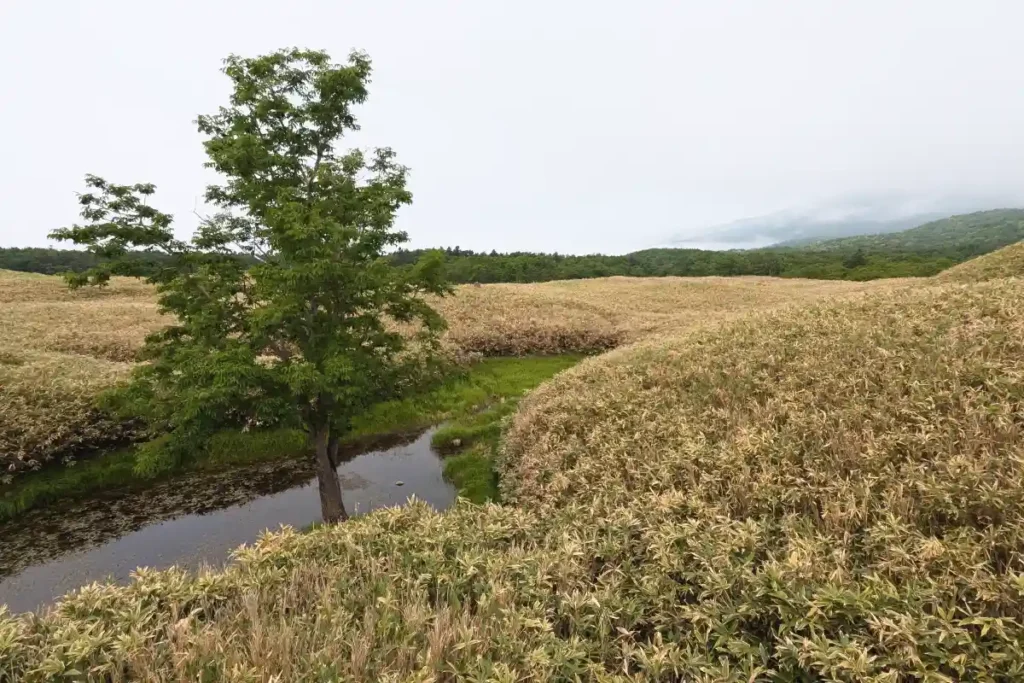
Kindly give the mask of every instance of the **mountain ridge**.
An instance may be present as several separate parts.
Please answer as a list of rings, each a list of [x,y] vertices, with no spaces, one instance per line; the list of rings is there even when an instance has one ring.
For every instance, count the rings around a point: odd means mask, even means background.
[[[761,248],[775,246],[802,246],[809,243],[856,236],[899,232],[956,215],[963,215],[987,210],[991,207],[1011,207],[1024,206],[1024,196],[1011,196],[914,197],[893,193],[849,196],[816,205],[784,210],[737,220],[705,228],[699,236],[677,236],[658,246],[670,248]]]

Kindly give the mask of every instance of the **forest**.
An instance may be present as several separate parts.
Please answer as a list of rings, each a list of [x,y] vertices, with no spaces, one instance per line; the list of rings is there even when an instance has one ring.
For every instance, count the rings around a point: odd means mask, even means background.
[[[1024,239],[1024,209],[998,209],[947,218],[901,232],[825,240],[801,246],[781,246],[747,250],[720,251],[670,248],[649,249],[622,255],[564,255],[555,253],[475,251],[452,247],[442,249],[448,278],[453,283],[537,282],[615,276],[728,276],[749,275],[860,281],[897,277],[928,277],[951,266]],[[0,269],[49,274],[84,271],[96,264],[96,257],[85,251],[34,248],[0,249]],[[389,255],[396,265],[411,266],[429,249],[398,249]],[[137,257],[155,268],[160,262],[161,256],[141,252]]]
[[[496,253],[476,253],[455,248],[445,250],[446,271],[450,280],[457,283],[535,282],[615,276],[653,277],[664,276],[729,276],[752,275],[845,280],[869,280],[881,278],[927,276],[933,275],[962,260],[952,253],[933,252],[896,254],[858,249],[848,251],[830,251],[780,247],[755,250],[716,251],[693,249],[651,249],[618,256],[596,254],[579,256],[522,252],[504,254]],[[421,251],[398,251],[391,257],[401,264],[416,262]]]

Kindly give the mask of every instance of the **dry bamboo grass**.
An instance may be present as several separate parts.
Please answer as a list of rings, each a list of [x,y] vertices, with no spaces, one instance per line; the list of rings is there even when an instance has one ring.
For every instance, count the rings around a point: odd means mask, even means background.
[[[15,304],[28,301],[41,302],[74,302],[104,300],[118,300],[131,299],[145,301],[151,301],[153,297],[152,287],[141,281],[133,278],[113,278],[109,285],[104,287],[70,290],[63,279],[55,276],[0,270],[0,304]]]
[[[1019,277],[1024,276],[1024,242],[1020,242],[970,260],[946,270],[935,277],[938,281],[968,283],[1008,277]]]
[[[58,277],[0,271],[0,473],[17,474],[58,458],[113,443],[126,436],[125,427],[93,409],[96,395],[126,377],[146,336],[168,323],[159,313],[152,288],[136,280],[117,278],[107,288],[70,291]],[[597,280],[521,285],[460,286],[455,296],[437,302],[450,325],[445,341],[455,356],[582,352],[597,352],[661,331],[726,319],[748,311],[865,289],[864,284],[759,278],[612,278]]]
[[[180,572],[144,572],[132,586],[89,586],[40,618],[0,618],[0,680],[49,680],[75,672],[101,680],[504,680],[887,681],[1020,680],[1024,674],[1024,384],[1024,279],[978,284],[881,288],[864,296],[769,312],[641,342],[583,362],[525,399],[507,437],[503,485],[516,506],[461,506],[440,515],[421,505],[381,511],[333,528],[267,535],[227,570],[193,577]]]
[[[130,435],[131,428],[95,410],[96,395],[128,376],[138,348],[145,335],[165,324],[155,305],[151,288],[137,281],[121,279],[102,289],[72,291],[57,277],[0,271],[0,472],[0,477],[35,468],[50,460],[69,458],[77,453],[114,443]]]
[[[950,285],[883,291],[852,301],[822,303],[786,311],[751,315],[736,323],[650,344],[643,343],[589,360],[546,383],[524,400],[506,437],[506,498],[531,508],[557,505],[595,494],[623,503],[641,492],[678,489],[734,518],[790,514],[819,517],[821,524],[837,534],[864,525],[879,509],[917,515],[923,527],[983,519],[1008,508],[987,498],[986,487],[1014,489],[1014,506],[1024,503],[1024,488],[1018,489],[1024,443],[1024,282],[1005,281],[969,287]],[[952,488],[924,501],[920,492],[940,479]]]
[[[97,394],[128,376],[130,364],[113,362],[86,356],[41,352],[5,351],[0,347],[0,458],[0,475],[36,468],[46,460],[69,458],[85,450],[117,442],[131,435],[130,426],[109,418],[94,407]]]
[[[459,287],[456,296],[440,302],[439,308],[451,325],[447,337],[459,350],[490,355],[517,355],[547,353],[602,351],[658,333],[734,318],[748,312],[889,285],[882,283],[859,283],[751,277],[665,278],[609,278],[525,284],[503,284]]]
[[[152,288],[139,281],[125,278],[115,278],[110,286],[71,291],[59,277],[0,271],[0,350],[17,356],[19,351],[24,355],[39,351],[97,358],[119,362],[133,361],[146,335],[166,325],[166,318],[158,313]]]

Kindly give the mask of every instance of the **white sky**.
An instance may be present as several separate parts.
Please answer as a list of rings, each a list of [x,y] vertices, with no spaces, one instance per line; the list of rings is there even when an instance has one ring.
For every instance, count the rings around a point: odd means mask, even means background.
[[[44,245],[47,231],[77,220],[75,196],[88,172],[122,183],[153,182],[159,186],[154,205],[176,214],[179,233],[189,234],[196,221],[192,213],[209,178],[194,118],[224,103],[228,89],[219,61],[230,52],[251,56],[289,45],[325,49],[341,61],[352,47],[367,50],[375,64],[370,100],[359,112],[363,131],[353,145],[389,144],[411,169],[415,201],[399,218],[415,246],[621,252],[665,242],[668,236],[695,235],[708,225],[862,192],[1021,194],[1024,183],[1024,2],[988,0],[508,1],[269,1],[0,0],[0,200],[0,246]]]

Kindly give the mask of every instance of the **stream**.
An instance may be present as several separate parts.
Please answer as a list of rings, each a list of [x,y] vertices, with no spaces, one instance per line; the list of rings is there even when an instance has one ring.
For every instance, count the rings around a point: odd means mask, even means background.
[[[0,525],[0,601],[13,613],[36,610],[73,589],[103,578],[125,583],[137,567],[166,568],[175,565],[190,568],[222,565],[238,545],[254,542],[263,531],[289,525],[300,528],[320,520],[320,503],[312,457],[259,464],[217,473],[201,472],[161,482],[144,490],[100,495],[87,500],[29,511],[11,523]],[[429,447],[433,429],[418,434],[386,437],[342,452],[343,461],[338,468],[345,506],[350,515],[362,514],[377,508],[404,504],[412,495],[441,510],[453,503],[457,491],[443,478],[441,457]]]

